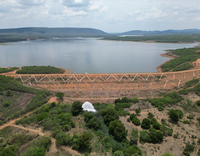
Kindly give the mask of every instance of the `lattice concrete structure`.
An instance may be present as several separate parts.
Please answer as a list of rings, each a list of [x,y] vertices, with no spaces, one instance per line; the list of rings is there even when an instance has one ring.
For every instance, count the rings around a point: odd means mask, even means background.
[[[7,75],[14,77],[18,81],[22,82],[24,85],[28,85],[36,88],[43,89],[47,89],[55,91],[60,91],[64,92],[70,98],[110,98],[112,99],[122,97],[124,96],[131,97],[137,96],[142,98],[155,97],[158,92],[163,91],[170,90],[174,88],[179,88],[185,84],[186,82],[195,78],[199,78],[200,73],[200,69],[191,70],[178,72],[154,73],[138,73],[100,74],[35,74]]]

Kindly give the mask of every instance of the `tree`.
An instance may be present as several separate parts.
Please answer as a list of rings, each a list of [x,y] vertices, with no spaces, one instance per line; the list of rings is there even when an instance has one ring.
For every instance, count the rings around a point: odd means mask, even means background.
[[[90,142],[92,138],[91,132],[90,134],[88,131],[85,131],[79,138],[78,144],[79,142],[79,148],[82,149],[86,148],[90,148],[91,142]]]
[[[110,122],[115,120],[118,119],[119,119],[119,117],[117,113],[113,107],[110,107],[100,112],[101,115],[103,116],[104,122],[108,127],[110,123]]]
[[[111,121],[109,125],[109,133],[113,135],[117,141],[121,141],[126,138],[127,134],[128,131],[125,129],[125,127],[122,122],[118,120],[113,120],[115,121]]]
[[[137,116],[133,113],[130,115],[130,118],[131,122],[133,119],[134,118]]]
[[[141,113],[141,108],[137,108],[139,109],[135,109],[136,114],[139,115],[137,114]]]
[[[56,97],[60,98],[62,100],[64,96],[64,93],[62,92],[58,92],[57,94],[56,92]]]
[[[163,133],[162,133],[159,131],[151,131],[149,135],[148,136],[148,142],[153,143],[161,143],[163,140]]]
[[[178,122],[181,117],[182,119],[183,113],[181,110],[176,110],[172,109],[170,110],[169,110],[168,114],[172,121],[174,121],[176,124]]]
[[[152,126],[156,129],[159,130],[160,129],[160,125],[155,118],[152,118],[151,121]]]
[[[146,118],[144,119],[143,120],[141,126],[143,129],[149,129],[151,124],[150,120]]]
[[[73,116],[78,116],[80,112],[84,111],[83,110],[82,105],[80,101],[75,101],[72,105],[72,112]]]
[[[141,125],[140,124],[140,120],[136,117],[134,119],[133,117],[132,123],[136,125],[137,126]]]

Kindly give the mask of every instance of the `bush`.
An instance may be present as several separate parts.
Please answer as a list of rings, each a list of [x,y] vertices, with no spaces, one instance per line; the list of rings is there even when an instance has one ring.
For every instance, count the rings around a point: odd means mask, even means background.
[[[160,129],[163,133],[164,136],[172,136],[173,131],[174,130],[166,127],[167,126],[162,125],[160,128]]]
[[[7,101],[3,103],[3,107],[9,107],[10,105],[11,104]]]
[[[81,149],[90,148],[91,142],[90,142],[92,138],[91,132],[90,134],[88,131],[85,131],[79,138],[78,142],[79,144],[79,148]]]
[[[56,96],[57,97],[61,99],[63,99],[64,95],[64,93],[60,92],[59,92],[55,94]]]
[[[161,106],[159,106],[158,109],[159,111],[163,111],[165,109]]]
[[[143,143],[147,142],[148,140],[148,135],[149,135],[147,131],[140,131],[140,142]]]
[[[183,90],[179,90],[178,93],[182,95],[186,95],[190,92],[189,91],[188,89],[181,89]]]
[[[134,118],[137,116],[133,113],[130,115],[130,118],[131,122],[133,119]]]
[[[130,142],[131,145],[135,145],[133,144],[137,145],[138,137],[138,130],[136,129],[132,129],[131,133]]]
[[[130,118],[127,118],[127,122],[130,122],[131,121]]]
[[[189,156],[190,156],[190,154],[194,151],[195,147],[192,145],[187,143],[185,148],[183,152],[184,155]]]
[[[155,115],[153,113],[149,112],[148,115],[148,117],[149,119],[154,118]]]
[[[7,90],[5,94],[7,96],[13,96],[13,92],[12,94],[11,90]]]
[[[191,80],[185,83],[186,86],[189,87],[196,85],[198,82],[199,84],[199,79],[194,79],[192,80]]]
[[[186,117],[189,119],[194,119],[194,116],[190,114]]]
[[[80,112],[84,111],[83,110],[82,105],[80,101],[75,101],[72,105],[72,112],[73,116],[78,116]]]
[[[175,156],[169,153],[165,153],[161,156]]]
[[[197,143],[200,145],[200,139],[198,139]]]
[[[143,129],[149,129],[151,124],[150,120],[146,118],[144,119],[143,120],[141,126]]]
[[[140,124],[140,120],[136,117],[134,119],[133,117],[132,123],[136,125],[137,126],[141,125]]]
[[[117,113],[113,107],[108,107],[107,109],[100,111],[100,114],[103,116],[104,122],[108,127],[110,123],[110,122],[115,120],[118,119],[119,119],[119,117]]]
[[[119,151],[117,151],[111,156],[124,156],[123,151],[118,150]]]
[[[161,131],[156,132],[158,131],[155,131],[151,132],[148,136],[148,142],[153,143],[161,143],[163,140],[163,133],[159,132]]]
[[[121,141],[126,138],[127,134],[128,131],[125,129],[125,127],[122,122],[118,120],[113,120],[115,121],[111,121],[109,125],[109,133],[112,134],[117,141]]]
[[[63,133],[65,132],[58,132],[55,137],[56,141],[56,146],[58,146],[58,147],[62,145],[70,145],[71,140],[71,136],[68,134]]]
[[[142,153],[141,149],[137,146],[135,145],[129,147],[125,150],[124,155],[125,156],[131,156],[136,154],[141,155]]]
[[[186,124],[190,124],[190,121],[186,120],[184,120],[183,123]]]
[[[181,110],[177,110],[171,109],[171,111],[170,109],[168,113],[169,115],[169,116],[172,120],[173,121],[176,123],[178,122],[181,117],[182,119],[183,113]]]
[[[194,103],[198,106],[200,106],[200,100],[199,100]]]
[[[137,114],[141,113],[141,108],[137,108],[139,109],[135,109],[136,114],[139,115]]]

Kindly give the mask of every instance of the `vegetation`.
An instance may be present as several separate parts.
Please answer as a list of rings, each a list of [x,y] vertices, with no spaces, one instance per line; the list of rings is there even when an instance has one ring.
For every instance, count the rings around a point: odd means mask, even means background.
[[[170,105],[176,104],[177,103],[183,100],[183,97],[181,96],[176,92],[170,92],[172,93],[165,94],[164,97],[160,98],[158,98],[148,99],[149,102],[154,106],[161,110],[163,110],[165,106]]]
[[[79,113],[83,111],[82,105],[80,101],[75,101],[72,105],[72,112],[73,116],[75,116],[79,115]]]
[[[122,97],[124,98],[120,99],[119,98],[115,100],[115,103],[138,103],[139,101],[140,100],[136,97],[132,98]]]
[[[57,74],[64,73],[64,71],[62,69],[51,66],[25,66],[20,69],[22,70],[19,70],[15,73],[20,74]]]
[[[10,68],[0,68],[0,73],[5,73],[13,71],[19,69],[18,67],[12,67]]]
[[[199,83],[199,79],[194,79],[192,80],[191,80],[185,83],[186,87],[191,87]]]
[[[57,92],[59,93],[56,93],[56,97],[60,98],[58,99],[63,99],[64,95],[65,94],[61,92]]]
[[[183,112],[181,110],[177,109],[178,110],[170,109],[168,113],[169,116],[173,122],[177,123],[179,120],[180,119],[182,118],[183,114]]]
[[[142,42],[146,42],[144,41],[149,42],[147,41],[151,42],[153,41],[157,43],[180,43],[184,42],[184,43],[188,42],[192,43],[190,42],[199,42],[200,40],[200,35],[193,34],[191,35],[159,35],[143,36],[134,36],[118,37],[106,37],[102,40],[110,40],[123,41],[127,41]]]
[[[199,57],[200,59],[200,54],[196,52],[196,51],[200,49],[200,48],[186,48],[182,49],[177,49],[173,51],[172,50],[173,55],[179,56],[178,57],[162,65],[162,67],[161,67],[163,71],[178,71],[187,70],[193,67],[192,62],[196,61]]]

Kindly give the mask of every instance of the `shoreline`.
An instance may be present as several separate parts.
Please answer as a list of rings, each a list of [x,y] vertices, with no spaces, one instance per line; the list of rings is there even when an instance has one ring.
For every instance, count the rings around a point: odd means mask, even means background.
[[[170,59],[168,60],[167,60],[161,64],[156,68],[158,73],[159,73],[163,72],[161,66],[170,61],[174,59],[175,59],[175,57],[168,54],[172,51],[167,50],[163,50],[167,52],[160,54],[161,57],[165,57]]]

